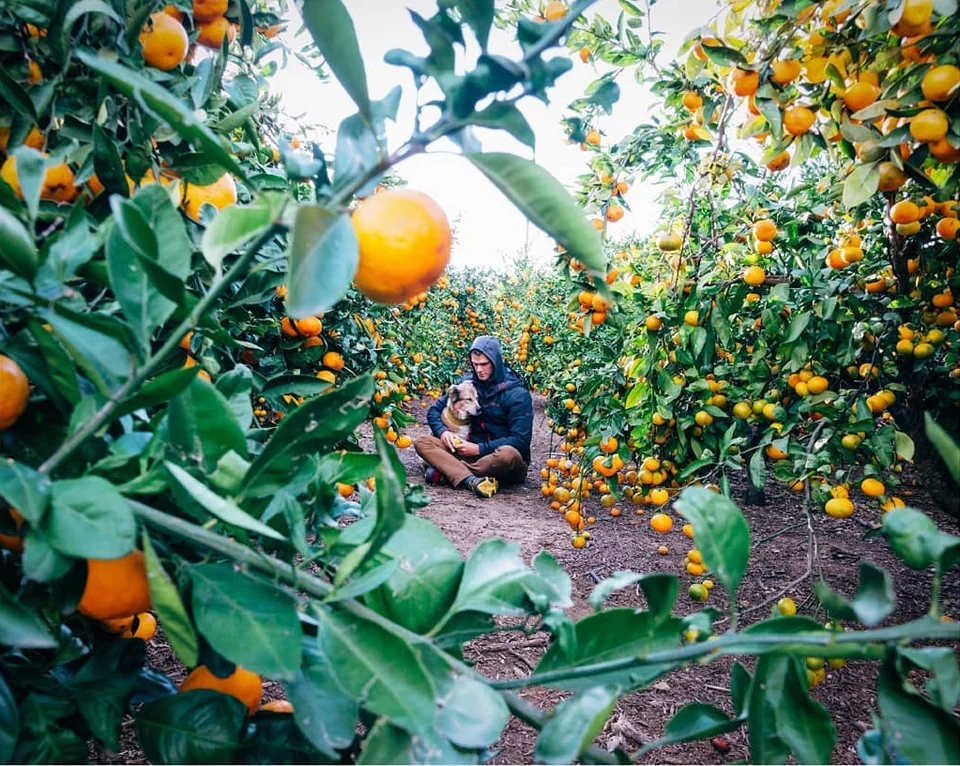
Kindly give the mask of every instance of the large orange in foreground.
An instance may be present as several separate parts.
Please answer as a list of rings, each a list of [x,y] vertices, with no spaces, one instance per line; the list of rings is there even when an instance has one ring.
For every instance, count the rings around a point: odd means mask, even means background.
[[[0,431],[10,428],[17,420],[27,407],[29,396],[29,383],[26,376],[16,361],[0,353]]]
[[[352,214],[352,222],[359,244],[359,262],[354,282],[359,291],[375,302],[386,304],[402,303],[425,290],[438,279],[449,262],[451,246],[451,233],[448,221],[441,207],[426,194],[411,190],[387,190],[367,198]]]
[[[149,611],[152,607],[147,577],[144,555],[141,551],[136,550],[118,559],[106,560],[91,559],[87,561],[88,571],[85,587],[77,609],[83,614],[98,620],[108,620]]]

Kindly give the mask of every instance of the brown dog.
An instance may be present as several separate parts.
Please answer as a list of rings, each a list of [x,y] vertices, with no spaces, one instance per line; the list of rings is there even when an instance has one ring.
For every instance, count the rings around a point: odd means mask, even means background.
[[[459,439],[468,439],[471,419],[480,413],[480,407],[478,394],[473,383],[468,381],[449,386],[447,393],[447,403],[441,414],[441,418],[445,426]]]

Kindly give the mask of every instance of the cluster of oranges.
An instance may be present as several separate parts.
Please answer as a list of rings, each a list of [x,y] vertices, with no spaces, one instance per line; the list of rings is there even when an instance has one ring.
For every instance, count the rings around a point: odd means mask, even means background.
[[[139,36],[143,58],[146,65],[164,71],[174,70],[190,55],[190,37],[184,25],[185,14],[174,5],[168,5],[161,11],[151,14]],[[194,0],[191,17],[196,34],[195,43],[211,50],[220,50],[225,38],[231,43],[236,36],[236,27],[225,16],[229,6],[229,0]]]

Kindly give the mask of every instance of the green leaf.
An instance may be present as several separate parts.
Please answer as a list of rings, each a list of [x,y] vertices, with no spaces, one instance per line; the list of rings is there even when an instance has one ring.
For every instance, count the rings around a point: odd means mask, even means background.
[[[41,527],[34,526],[30,528],[24,541],[24,550],[22,558],[23,569],[26,577],[37,582],[46,583],[58,580],[65,576],[73,568],[74,560],[62,555],[52,548],[46,535]]]
[[[751,483],[756,489],[761,490],[765,487],[766,481],[766,467],[764,451],[758,447],[751,457],[749,463],[749,476]]]
[[[115,752],[119,745],[120,726],[133,695],[146,654],[146,642],[138,640],[117,640],[96,643],[92,654],[65,684],[66,688],[76,696],[79,711],[95,737],[109,749]]]
[[[0,675],[0,762],[7,763],[14,763],[13,755],[21,724],[15,697],[4,679]]]
[[[582,210],[550,173],[533,162],[510,154],[498,153],[467,153],[466,157],[537,226],[566,248],[571,257],[578,258],[590,271],[605,273],[606,263],[599,234],[587,221]]]
[[[139,410],[150,408],[168,401],[187,388],[197,376],[200,368],[195,366],[188,368],[179,368],[170,370],[160,375],[142,386],[136,394],[122,402],[116,413],[116,418]]]
[[[51,484],[48,478],[29,467],[19,463],[10,458],[0,458],[0,496],[11,506],[17,508],[23,517],[33,525],[39,525],[49,502]]]
[[[748,62],[740,52],[734,49],[720,44],[712,43],[710,44],[701,46],[703,52],[709,60],[713,63],[723,67],[737,66],[742,67],[746,66]]]
[[[352,99],[362,114],[369,118],[371,111],[366,75],[353,21],[341,0],[312,0],[301,7],[304,24],[333,73]]]
[[[168,461],[164,464],[172,476],[185,491],[200,505],[222,521],[228,524],[239,527],[263,536],[278,540],[285,540],[284,536],[272,528],[264,524],[243,510],[233,502],[219,496],[177,465]]]
[[[910,508],[898,508],[883,515],[882,520],[882,533],[895,553],[911,568],[919,570],[936,563],[944,572],[955,565],[960,554],[960,538],[940,531],[932,520],[920,511]]]
[[[460,676],[451,682],[437,719],[437,729],[455,745],[462,748],[478,749],[493,746],[499,738],[510,717],[509,709],[501,696],[484,683],[466,676]]]
[[[618,571],[595,586],[588,599],[589,604],[598,612],[602,610],[603,602],[615,592],[640,582],[647,596],[651,611],[660,616],[669,613],[676,599],[679,588],[678,580],[675,576],[664,573],[645,574],[626,571]]]
[[[580,667],[603,661],[637,656],[677,648],[680,638],[680,620],[673,617],[658,622],[651,612],[620,608],[605,610],[582,619],[574,625],[576,637],[575,650],[569,656],[556,642],[550,646],[537,667],[536,673]],[[678,667],[682,663],[661,663],[629,669],[599,673],[586,677],[553,682],[545,685],[555,688],[574,691],[605,685],[613,688],[620,694],[646,687],[660,676]]]
[[[748,696],[752,679],[749,672],[740,662],[734,662],[731,668],[730,679],[730,688],[731,700],[735,715],[739,717],[744,711]]]
[[[123,342],[117,338],[117,319],[101,314],[78,314],[58,304],[51,310],[44,310],[38,313],[52,326],[55,335],[76,363],[84,372],[101,394],[108,397],[132,372],[134,358]]]
[[[793,316],[785,337],[783,341],[784,344],[791,343],[797,340],[803,334],[810,322],[812,315],[810,312],[802,312]]]
[[[877,163],[868,163],[857,166],[844,182],[842,200],[845,207],[849,209],[858,206],[870,198],[877,192],[879,185],[879,171]]]
[[[551,606],[558,609],[565,609],[573,606],[572,595],[572,581],[567,573],[554,558],[546,550],[542,550],[534,556],[532,562],[533,568],[540,577],[545,585],[550,587],[542,595],[548,598]]]
[[[18,181],[31,221],[36,219],[39,211],[39,202],[47,161],[43,154],[33,148],[25,146],[20,146],[12,153],[15,158]]]
[[[530,597],[537,595],[548,596],[555,595],[553,589],[535,572],[525,565],[519,556],[519,545],[496,539],[489,539],[478,544],[465,565],[456,599],[450,609],[447,618],[460,611],[472,611],[490,614],[507,614],[522,615],[528,613],[530,606]]]
[[[241,426],[246,427],[251,423],[253,416],[252,411],[251,394],[254,383],[252,371],[246,365],[240,364],[218,378],[215,387],[227,400],[236,420]]]
[[[0,264],[24,279],[31,281],[36,273],[39,263],[38,256],[32,235],[29,231],[14,214],[5,208],[0,207],[0,239],[3,243],[0,253]]]
[[[743,725],[744,719],[732,719],[722,710],[710,704],[695,702],[684,704],[665,726],[665,737],[645,745],[640,752],[645,753],[662,746],[678,743],[695,741],[717,736],[735,730]]]
[[[923,670],[934,675],[928,682],[925,689],[930,698],[945,711],[952,711],[960,698],[960,671],[954,651],[949,647],[925,647],[921,648],[903,648],[899,649],[900,655]]]
[[[901,460],[912,461],[915,453],[915,443],[909,435],[898,430],[895,430],[894,435],[897,455]],[[960,459],[960,453],[958,453],[958,459]]]
[[[383,100],[371,102],[371,114],[369,118],[359,113],[345,118],[339,125],[334,157],[334,185],[336,189],[342,189],[360,176],[374,169],[379,161],[387,156],[386,129],[386,120],[395,121],[402,90],[399,86],[395,86]],[[356,191],[357,196],[367,196],[373,192],[379,180],[380,175],[373,175],[365,184]]]
[[[115,196],[110,199],[116,225],[108,234],[106,250],[107,264],[111,286],[123,311],[129,325],[143,348],[149,348],[154,330],[172,314],[176,304],[164,296],[154,284],[141,259],[156,262],[159,250],[158,236],[134,200],[125,201]]]
[[[364,375],[351,380],[341,387],[302,404],[281,420],[268,443],[254,461],[245,477],[244,488],[245,493],[272,491],[269,471],[276,463],[282,463],[280,474],[285,477],[295,470],[295,459],[303,455],[329,449],[350,434],[366,417],[374,386],[372,376]],[[279,485],[284,486],[286,482],[284,478]]]
[[[116,559],[128,554],[136,547],[136,521],[128,503],[111,483],[101,477],[85,476],[78,479],[56,481],[52,484],[50,507],[43,519],[41,527],[51,546],[60,553],[77,558]]]
[[[15,111],[27,120],[31,125],[36,124],[37,120],[36,110],[27,90],[21,85],[9,74],[8,69],[0,69],[0,95],[9,108]]]
[[[192,586],[192,611],[199,631],[215,650],[225,658],[247,669],[272,678],[293,681],[300,669],[302,652],[302,632],[294,598],[286,591],[272,585],[253,575],[236,571],[232,564],[200,564],[189,567]]]
[[[62,719],[75,713],[75,706],[73,702],[62,697],[33,691],[20,701],[21,731],[11,763],[81,763],[89,757],[88,744],[70,728],[63,725]]]
[[[234,697],[210,690],[194,690],[160,699],[143,706],[136,718],[137,739],[147,759],[152,763],[196,763],[227,764],[237,762],[248,711],[245,705]]]
[[[917,692],[904,673],[898,670],[895,651],[891,649],[882,664],[877,683],[877,701],[881,716],[881,726],[885,740],[889,742],[900,758],[909,763],[929,764],[952,763],[960,762],[960,723],[955,716],[930,701]]]
[[[75,365],[55,336],[35,318],[28,321],[28,328],[36,343],[46,368],[46,375],[31,375],[30,370],[25,370],[28,376],[51,400],[66,416],[81,400],[80,383]]]
[[[578,695],[560,702],[536,739],[534,756],[538,763],[573,763],[579,760],[579,754],[590,745],[604,725],[617,702],[617,694],[609,687],[600,686],[583,690]]]
[[[122,160],[116,144],[99,125],[95,125],[93,132],[93,162],[97,177],[109,193],[119,195],[124,198],[130,195],[130,189]]]
[[[830,763],[836,740],[836,730],[827,710],[809,696],[805,671],[801,659],[795,656],[780,656],[764,655],[758,659],[748,703],[750,757],[753,763],[784,763],[792,752],[797,763]]]
[[[860,561],[860,583],[856,597],[850,603],[840,594],[834,591],[824,582],[815,583],[814,589],[821,603],[827,610],[831,617],[843,620],[856,620],[869,627],[878,624],[894,610],[895,598],[892,579],[887,571],[867,561]]]
[[[357,238],[348,216],[334,213],[319,205],[300,205],[296,212],[289,249],[287,310],[292,317],[299,318],[324,313],[338,303],[348,289],[357,269],[359,254]]]
[[[248,456],[244,430],[237,421],[226,399],[211,383],[198,377],[171,401],[168,410],[168,436],[171,446],[179,451],[180,462],[187,465],[192,463],[198,465],[208,474],[215,470],[217,463],[222,456],[231,450],[242,456]]]
[[[142,541],[151,600],[166,639],[177,656],[184,665],[192,668],[198,664],[199,650],[198,637],[175,584],[165,570],[154,549],[146,529],[144,529],[141,536]]]
[[[940,425],[934,421],[929,413],[925,413],[925,428],[926,434],[932,444],[946,464],[949,471],[955,482],[960,484],[960,448]]]
[[[202,252],[205,259],[210,265],[219,270],[225,257],[267,229],[273,221],[274,211],[269,200],[262,198],[248,205],[234,205],[221,210],[204,232],[202,240]]]
[[[338,750],[345,750],[354,738],[359,710],[356,702],[337,686],[330,660],[314,640],[308,639],[303,642],[303,655],[300,669],[294,681],[283,683],[284,689],[294,708],[294,718],[303,735],[322,753],[330,758],[339,759]]]
[[[465,22],[471,27],[482,49],[486,50],[490,31],[495,17],[495,5],[494,0],[456,0],[456,6]]]
[[[366,597],[366,604],[381,614],[411,631],[424,634],[434,627],[452,604],[456,596],[463,567],[463,561],[457,549],[429,519],[411,515],[402,527],[384,545],[380,552],[381,556],[388,556],[399,562],[399,567],[386,583]],[[372,525],[373,519],[366,519],[353,526]]]
[[[333,603],[362,596],[379,587],[389,579],[398,570],[399,562],[394,559],[368,570],[365,574],[351,579],[334,590],[328,597],[324,599],[324,603]]]
[[[747,570],[750,551],[750,534],[749,527],[741,511],[729,498],[700,487],[690,487],[681,493],[676,506],[679,512],[692,523],[698,547],[702,554],[704,567],[715,573],[717,579],[733,595]]]
[[[479,112],[474,112],[468,119],[469,124],[494,129],[501,129],[506,131],[519,141],[533,149],[537,141],[533,130],[522,113],[513,101],[495,101]]]
[[[4,586],[0,583],[0,645],[23,649],[52,649],[58,647],[59,643],[53,634],[50,627],[39,613],[20,603],[9,594]]]
[[[336,482],[355,484],[374,475],[380,464],[380,459],[377,455],[339,450],[322,456],[317,465],[317,472],[319,477],[330,485]]]
[[[79,0],[70,6],[56,30],[57,34],[55,39],[62,57],[68,52],[71,34],[75,23],[83,15],[94,13],[102,14],[113,20],[122,28],[124,20],[103,0]]]
[[[370,764],[420,764],[425,765],[466,764],[478,763],[476,753],[458,749],[452,743],[437,732],[413,734],[380,718],[374,726],[364,742],[363,750],[356,762],[359,766]]]
[[[376,522],[366,542],[368,546],[364,559],[369,558],[377,554],[389,538],[397,531],[402,528],[407,518],[404,494],[406,475],[398,454],[378,428],[374,433],[377,450],[381,463],[375,475],[376,481]],[[336,576],[340,577],[339,569]]]
[[[389,631],[384,627],[354,615],[327,609],[314,609],[318,624],[317,642],[321,652],[327,657],[338,686],[355,700],[363,700],[366,710],[414,733],[429,733],[433,727],[436,710],[433,686],[411,645],[403,638]]]
[[[213,133],[205,126],[188,106],[159,84],[150,81],[131,68],[97,55],[90,51],[77,51],[75,55],[84,64],[99,74],[116,89],[139,104],[150,113],[164,121],[183,138],[191,142],[228,171],[244,179],[245,173],[234,157]]]

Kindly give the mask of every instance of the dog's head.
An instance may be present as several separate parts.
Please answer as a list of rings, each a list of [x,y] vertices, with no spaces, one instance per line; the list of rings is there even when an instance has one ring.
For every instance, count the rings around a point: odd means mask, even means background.
[[[479,414],[481,409],[477,391],[473,383],[468,381],[457,384],[451,385],[447,392],[448,400],[448,405],[455,416],[460,420],[465,421]]]

